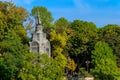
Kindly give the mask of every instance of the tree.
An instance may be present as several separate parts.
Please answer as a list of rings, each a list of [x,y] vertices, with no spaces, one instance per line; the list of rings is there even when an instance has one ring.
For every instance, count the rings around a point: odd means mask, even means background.
[[[51,25],[51,23],[53,20],[51,13],[47,10],[47,8],[39,6],[37,6],[32,9],[32,14],[36,19],[37,14],[40,15],[40,18],[43,26],[46,27],[50,27]]]
[[[28,52],[27,51],[28,46],[23,45],[21,42],[20,37],[19,39],[18,35],[16,35],[14,31],[10,31],[5,35],[4,39],[5,40],[1,42],[0,49],[2,56],[0,58],[4,60],[2,64],[0,66],[1,72],[0,79],[7,80],[5,79],[9,80],[7,79],[11,80],[12,78],[16,78],[17,74],[19,70],[22,66],[23,62],[23,56],[24,52]]]
[[[66,45],[67,40],[68,38],[66,32],[64,31],[61,33],[57,33],[56,30],[52,30],[50,34],[50,39],[52,50],[52,56],[54,57],[58,55],[59,53],[63,53],[63,50]]]
[[[68,20],[63,17],[59,18],[59,19],[55,21],[55,25],[58,27],[68,27],[69,23],[70,22],[66,21]]]
[[[27,34],[22,24],[22,22],[26,19],[28,15],[27,11],[23,8],[19,7],[16,6],[11,3],[5,2],[0,2],[0,4],[2,7],[0,8],[1,10],[0,15],[1,13],[0,19],[1,17],[0,26],[0,45],[1,43],[0,48],[0,53],[2,54],[8,51],[10,47],[11,48],[14,49],[14,46],[16,45],[15,42],[19,42],[17,43],[23,45],[23,43],[26,47],[28,46],[26,46],[28,42],[27,43],[28,39]],[[10,6],[9,10],[7,10],[8,4],[11,4],[11,8]],[[7,48],[8,48],[8,49],[6,51],[5,49]],[[10,45],[13,43],[14,45]],[[17,47],[15,47],[15,48],[19,48]],[[21,48],[23,47],[22,45]],[[16,53],[15,50],[14,52]],[[8,45],[9,47],[7,47]]]
[[[98,41],[98,32],[97,34],[98,29],[97,28],[93,23],[89,22],[82,21],[78,20],[76,20],[72,22],[71,25],[71,29],[75,30],[73,31],[71,36],[69,38],[66,45],[68,53],[70,56],[70,57],[74,59],[74,60],[77,64],[77,70],[78,72],[81,67],[86,67],[85,65],[85,61],[88,60],[90,61],[91,59],[91,52],[94,48],[95,43]]]
[[[16,79],[16,77],[20,68],[21,68],[23,61],[23,53],[28,51],[28,47],[27,42],[28,44],[27,40],[28,40],[26,33],[27,34],[24,28],[22,23],[26,18],[28,13],[27,12],[24,8],[18,7],[12,4],[13,3],[5,2],[0,2],[0,7],[1,5],[0,12],[0,41],[0,60],[2,60],[0,66],[0,79],[5,80],[11,80]],[[10,5],[12,6],[8,6],[8,4]]]
[[[23,67],[22,66],[23,60],[23,54],[26,50],[27,52],[27,46],[24,46],[21,42],[21,40],[18,35],[15,35],[17,34],[13,31],[9,31],[4,37],[4,41],[1,42],[0,49],[2,55],[1,55],[0,59],[3,59],[3,61],[0,65],[0,70],[1,76],[0,74],[0,79],[6,80],[7,79],[12,80],[14,77],[15,79],[19,70],[19,68]]]
[[[92,51],[92,57],[91,55],[92,59],[92,63],[91,61],[92,65],[94,65],[94,69],[92,69],[92,73],[97,80],[119,80],[120,79],[119,75],[120,77],[120,74],[119,74],[116,62],[116,58],[114,54],[113,56],[112,50],[108,45],[107,43],[101,41],[97,42],[94,49],[96,49]]]
[[[19,36],[23,42],[25,44],[27,44],[23,41],[27,41],[28,37],[27,39],[27,34],[22,23],[23,23],[24,20],[28,17],[28,13],[27,13],[26,9],[19,7],[16,6],[11,3],[7,2],[0,2],[0,6],[2,6],[0,9],[1,9],[0,12],[1,16],[0,17],[1,21],[0,22],[0,41],[3,41],[4,37],[7,33],[8,31],[13,30],[18,34],[16,35],[20,35]],[[8,4],[12,6],[8,9],[10,10],[7,10],[7,7],[9,7]]]
[[[79,20],[74,20],[71,24],[71,28],[75,30],[77,32],[81,32],[85,29],[83,28],[86,28],[92,31],[96,32],[97,30],[96,25],[94,23],[90,22],[83,21]]]
[[[117,25],[110,24],[108,25],[104,26],[106,27],[100,28],[99,32],[100,34],[98,35],[100,35],[99,39],[104,41],[109,44],[109,45],[113,50],[113,55],[114,53],[117,57],[118,66],[120,66],[120,52],[119,54],[120,50],[120,27]]]

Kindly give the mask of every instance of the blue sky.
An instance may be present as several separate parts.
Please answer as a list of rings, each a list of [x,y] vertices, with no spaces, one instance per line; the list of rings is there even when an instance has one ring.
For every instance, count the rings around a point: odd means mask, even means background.
[[[25,8],[30,12],[33,7],[36,6],[43,6],[45,7],[51,12],[54,19],[55,20],[56,20],[61,17],[65,17],[68,21],[72,21],[77,19],[87,21],[94,22],[98,27],[102,27],[108,24],[115,24],[120,25],[120,0],[13,0],[13,1],[17,6],[21,6]],[[9,0],[0,0],[1,1],[11,1]]]

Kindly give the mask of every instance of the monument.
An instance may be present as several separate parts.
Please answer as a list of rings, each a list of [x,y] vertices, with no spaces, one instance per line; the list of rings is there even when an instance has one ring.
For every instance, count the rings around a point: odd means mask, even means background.
[[[51,50],[50,43],[46,37],[46,33],[43,32],[43,27],[41,23],[40,17],[38,14],[36,17],[36,25],[34,33],[32,35],[32,40],[33,41],[29,42],[30,46],[30,52],[34,53],[47,54],[48,54],[49,58],[51,55]]]

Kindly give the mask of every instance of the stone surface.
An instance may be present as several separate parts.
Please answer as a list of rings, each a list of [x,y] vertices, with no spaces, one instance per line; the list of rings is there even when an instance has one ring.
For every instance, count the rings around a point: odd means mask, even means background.
[[[85,80],[94,80],[94,77],[85,77]]]
[[[43,32],[43,26],[41,24],[40,18],[41,17],[37,16],[36,21],[36,25],[35,29],[36,27],[35,31],[32,36],[32,40],[33,41],[29,42],[30,46],[30,52],[44,54],[48,54],[49,57],[51,54],[51,50],[50,43],[46,37],[46,33]]]

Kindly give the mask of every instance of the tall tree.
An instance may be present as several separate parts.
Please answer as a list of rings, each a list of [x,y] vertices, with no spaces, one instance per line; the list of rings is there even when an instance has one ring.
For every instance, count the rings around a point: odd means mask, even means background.
[[[98,36],[97,31],[97,27],[95,26],[96,25],[90,22],[88,22],[77,20],[76,20],[72,22],[71,25],[71,29],[75,30],[73,32],[74,34],[68,39],[67,46],[67,50],[70,56],[74,59],[77,64],[77,69],[79,69],[81,67],[86,67],[85,65],[85,61],[87,60],[91,60],[90,55],[91,57],[91,52],[94,48],[95,43],[97,42]]]
[[[56,30],[52,30],[50,34],[50,39],[52,50],[52,56],[54,57],[58,55],[60,53],[64,53],[63,50],[66,45],[66,43],[68,38],[66,32],[64,31],[61,33],[57,33]]]
[[[1,56],[0,58],[2,61],[0,65],[0,79],[3,80],[12,80],[17,77],[16,76],[19,70],[19,68],[21,68],[23,60],[23,53],[27,51],[28,51],[28,47],[27,43],[28,45],[27,39],[28,39],[26,34],[27,34],[22,23],[27,17],[28,15],[27,11],[23,8],[19,7],[16,6],[11,3],[7,2],[0,2],[0,15],[1,13],[0,18],[0,52]],[[12,6],[9,6],[10,5]]]
[[[14,32],[16,32],[24,43],[25,40],[27,40],[27,34],[22,23],[23,23],[24,20],[28,17],[28,13],[27,13],[26,9],[22,8],[23,7],[18,7],[12,4],[13,3],[4,2],[0,2],[0,4],[2,7],[0,9],[0,15],[1,13],[0,20],[1,18],[0,23],[0,41],[2,41],[3,40],[6,33],[10,30],[14,30]],[[10,8],[8,5],[8,4],[11,5]],[[7,10],[8,6],[9,8],[9,10]]]
[[[52,20],[53,22],[53,18],[50,12],[50,11],[47,10],[47,8],[41,6],[37,6],[32,9],[32,14],[36,19],[37,14],[40,15],[41,21],[43,26],[46,27],[50,27],[51,25]]]
[[[99,39],[104,41],[109,44],[109,45],[113,50],[113,55],[114,53],[117,57],[118,66],[120,66],[120,52],[119,54],[120,50],[120,27],[117,25],[110,24],[106,26],[102,28],[100,28],[99,32],[100,34],[98,35],[100,35]]]
[[[94,49],[96,49],[92,51],[92,57],[91,55],[92,59],[92,65],[94,65],[94,69],[92,71],[93,76],[94,75],[97,80],[119,80],[120,79],[119,75],[120,77],[120,74],[119,74],[116,62],[116,58],[115,55],[113,55],[112,49],[109,47],[107,43],[101,41],[97,42]]]

